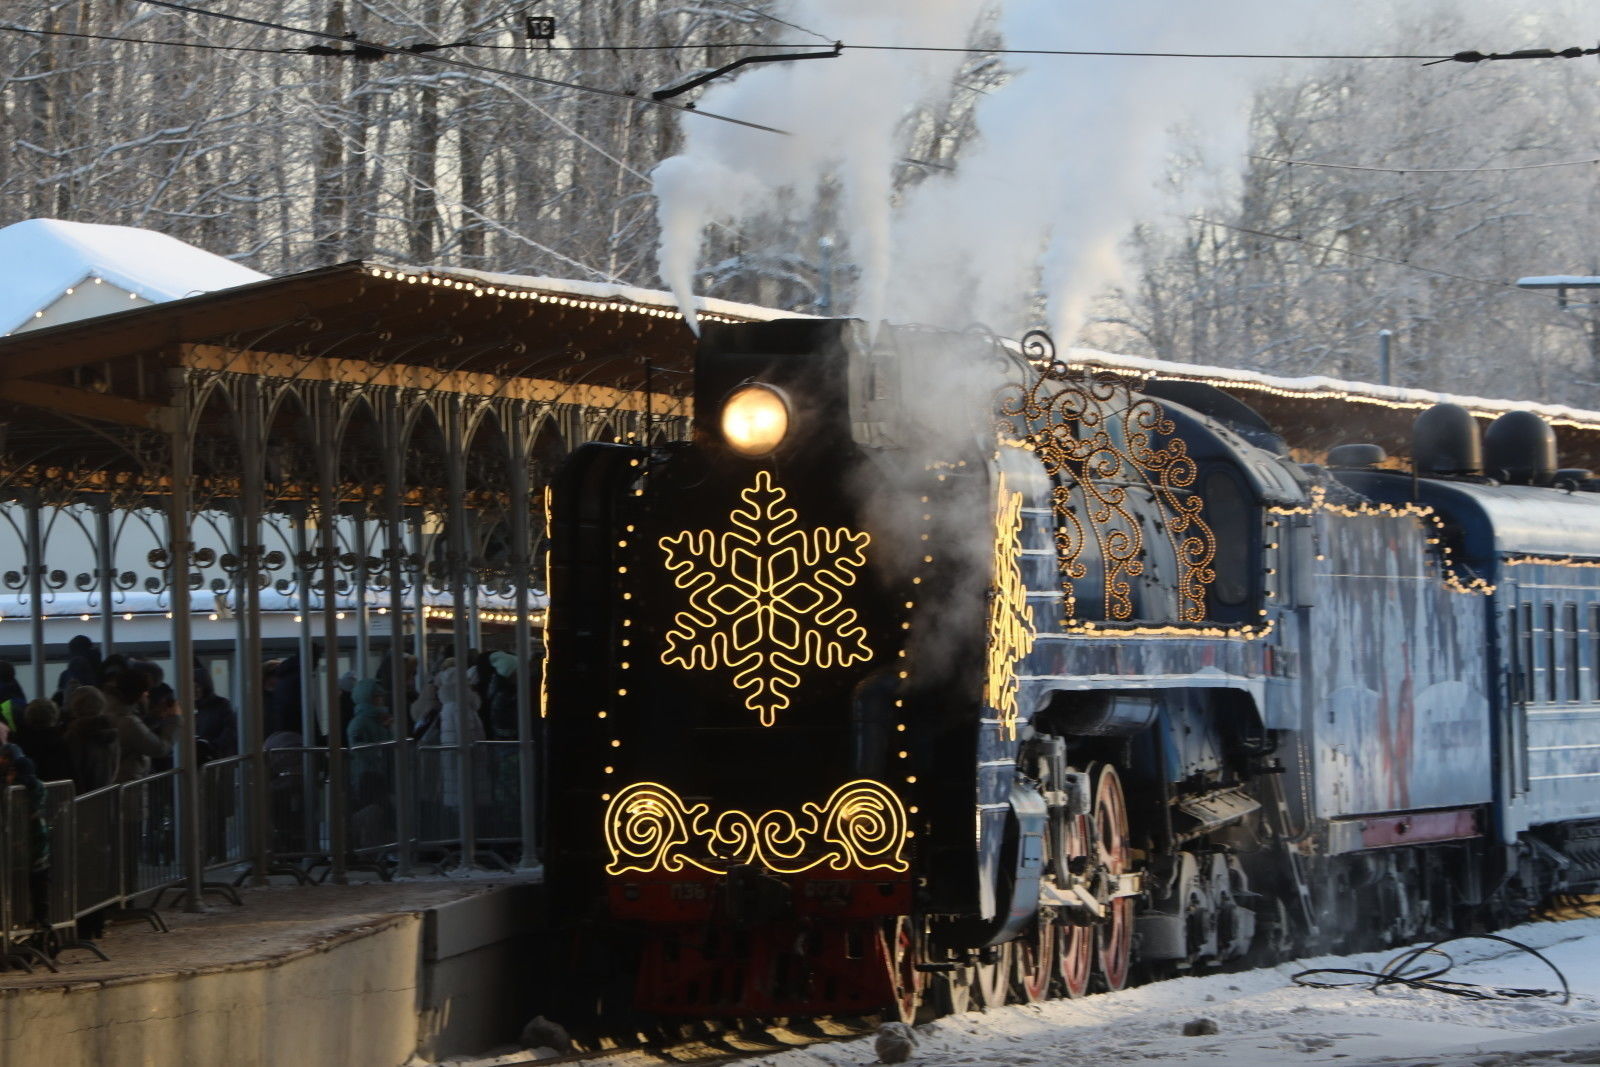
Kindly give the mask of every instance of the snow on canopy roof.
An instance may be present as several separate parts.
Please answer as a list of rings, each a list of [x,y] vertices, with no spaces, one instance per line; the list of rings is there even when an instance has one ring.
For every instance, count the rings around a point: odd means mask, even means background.
[[[593,282],[490,272],[461,268],[427,268],[394,266],[387,268],[400,273],[411,272],[474,279],[486,285],[535,290],[546,293],[566,295],[578,299],[632,304],[678,313],[678,305],[672,293],[606,282]],[[693,301],[697,312],[723,316],[736,321],[769,321],[777,319],[812,319],[818,316],[698,295]]]
[[[0,334],[10,332],[61,298],[67,289],[95,276],[154,303],[265,280],[268,276],[163,234],[138,228],[33,218],[0,229]]]
[[[1600,412],[1554,404],[1479,397],[1421,389],[1396,387],[1320,376],[1282,377],[1258,372],[1073,348],[1065,361],[1072,366],[1105,369],[1130,374],[1204,382],[1223,388],[1301,399],[1341,399],[1419,411],[1438,403],[1454,403],[1482,417],[1492,418],[1511,410],[1532,411],[1553,424],[1588,429],[1600,428]]]

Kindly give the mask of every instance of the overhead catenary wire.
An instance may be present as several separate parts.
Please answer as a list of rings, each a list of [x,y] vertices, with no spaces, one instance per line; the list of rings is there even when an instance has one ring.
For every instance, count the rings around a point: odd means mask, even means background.
[[[1245,60],[1358,61],[1422,60],[1430,63],[1561,58],[1600,54],[1600,49],[1529,49],[1506,53],[1457,52],[1453,53],[1313,53],[1205,52],[1024,48],[858,43],[837,40],[736,3],[732,7],[755,14],[837,45],[841,50],[1080,57]],[[522,51],[528,46],[474,40],[389,46],[320,31],[199,8],[166,0],[135,0],[184,12],[349,43],[357,47],[335,54],[322,49],[309,54],[361,55],[366,50],[395,55],[420,55],[447,48],[478,48]],[[711,48],[814,48],[811,42],[708,41],[659,44],[544,44],[538,51],[598,52],[689,51]],[[135,38],[1,25],[0,30],[170,46],[288,54],[308,54],[304,49],[281,49]],[[590,93],[638,99],[633,92],[563,82],[456,61],[458,65]],[[698,113],[738,123],[743,121],[705,112]]]
[[[692,114],[766,132],[786,135],[787,131],[730,116],[651,99],[632,92],[562,81],[528,73],[487,66],[430,52],[419,53],[411,49],[359,40],[338,34],[266,21],[245,16],[209,10],[169,0],[135,0],[140,3],[185,13],[311,37],[347,45],[370,48],[385,54],[414,57],[424,61],[584,93],[637,102],[672,111]]]
[[[21,34],[152,45],[207,50],[244,52],[270,54],[307,54],[305,49],[291,49],[254,46],[178,41],[163,39],[137,38],[114,35],[27,27],[10,24],[0,24],[0,32],[13,32]]]
[[[1425,167],[1385,166],[1315,161],[1274,157],[1250,154],[1247,158],[1257,161],[1282,164],[1288,166],[1399,174],[1455,174],[1501,173],[1600,164],[1600,157],[1514,165],[1494,166]]]
[[[1201,216],[1185,216],[1189,221],[1254,236],[1301,245],[1313,249],[1390,265],[1462,282],[1503,289],[1527,295],[1541,296],[1552,301],[1557,299],[1550,294],[1517,287],[1514,282],[1476,277],[1421,265],[1408,261],[1311,241],[1299,235],[1278,233],[1255,229]]]

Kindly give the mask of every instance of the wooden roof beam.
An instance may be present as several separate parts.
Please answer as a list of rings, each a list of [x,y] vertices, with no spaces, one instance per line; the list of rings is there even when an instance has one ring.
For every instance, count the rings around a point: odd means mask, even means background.
[[[167,429],[170,409],[153,403],[79,389],[24,380],[0,381],[0,400],[50,411],[62,415],[147,429]]]

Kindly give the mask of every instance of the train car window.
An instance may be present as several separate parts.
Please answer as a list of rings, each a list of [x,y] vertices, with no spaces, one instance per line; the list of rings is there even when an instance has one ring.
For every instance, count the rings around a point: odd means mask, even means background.
[[[1558,700],[1557,639],[1555,604],[1547,602],[1543,607],[1543,614],[1545,657],[1544,661],[1545,681],[1544,691],[1546,701],[1553,703]]]
[[[1600,604],[1591,604],[1589,608],[1590,656],[1591,666],[1589,672],[1588,699],[1592,701],[1600,700]]]
[[[1507,687],[1508,700],[1512,702],[1522,701],[1525,693],[1523,672],[1525,661],[1521,647],[1517,608],[1513,606],[1506,610],[1505,646],[1508,650],[1507,657],[1508,666]]]
[[[1214,564],[1216,577],[1210,591],[1215,603],[1229,607],[1237,607],[1246,603],[1252,592],[1250,565],[1252,543],[1257,540],[1252,531],[1254,508],[1239,484],[1228,471],[1218,468],[1206,473],[1201,489],[1205,504],[1205,516],[1214,536],[1216,545]]]
[[[1565,603],[1563,607],[1563,630],[1566,640],[1567,669],[1566,700],[1575,702],[1581,699],[1581,651],[1578,606],[1574,603]]]
[[[1524,702],[1532,702],[1535,698],[1534,680],[1535,676],[1533,622],[1533,609],[1531,604],[1525,603],[1521,606],[1520,633],[1522,686],[1519,698]]]

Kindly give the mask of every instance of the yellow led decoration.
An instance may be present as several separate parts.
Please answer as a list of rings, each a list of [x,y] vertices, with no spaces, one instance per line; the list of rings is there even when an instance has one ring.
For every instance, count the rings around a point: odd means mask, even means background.
[[[548,716],[549,704],[549,681],[551,677],[550,634],[550,623],[549,606],[553,601],[549,571],[554,568],[547,568],[546,583],[546,594],[547,604],[542,645],[542,666],[539,685],[539,709],[541,718]],[[543,491],[543,511],[545,535],[549,536],[551,530],[552,508],[552,488],[547,485]]]
[[[1031,650],[1036,634],[1027,603],[1027,593],[1020,567],[1023,493],[1009,489],[1003,471],[997,477],[993,565],[987,634],[987,665],[983,697],[986,706],[996,711],[1009,739],[1015,740],[1018,714],[1018,687],[1015,674],[1016,664]]]
[[[823,805],[805,801],[798,815],[777,808],[756,816],[734,809],[712,816],[708,803],[689,804],[668,786],[652,782],[635,783],[615,794],[604,814],[604,832],[611,860],[606,869],[612,876],[628,872],[681,871],[687,866],[718,875],[735,866],[755,864],[780,874],[797,874],[826,864],[829,870],[886,870],[900,873],[910,869],[902,854],[908,833],[906,806],[885,784],[861,778],[836,788]]]
[[[856,573],[864,564],[869,534],[842,528],[795,529],[796,511],[784,505],[787,491],[773,485],[770,472],[762,469],[730,515],[732,531],[688,530],[659,540],[676,587],[687,592],[687,607],[676,614],[666,636],[661,662],[691,670],[732,669],[734,686],[745,694],[745,706],[759,714],[762,726],[773,726],[778,711],[790,706],[789,692],[798,687],[802,668],[846,667],[872,657],[857,611],[844,603],[844,589],[856,582]]]
[[[1412,503],[1401,505],[1378,503],[1333,504],[1328,501],[1326,486],[1316,486],[1311,489],[1309,503],[1302,507],[1273,507],[1268,509],[1271,515],[1309,515],[1320,511],[1345,517],[1412,518],[1430,524],[1436,536],[1427,538],[1428,546],[1438,549],[1444,569],[1441,582],[1453,592],[1471,595],[1493,595],[1496,587],[1485,579],[1472,575],[1464,565],[1455,562],[1451,547],[1445,542],[1446,526],[1436,511],[1431,505]],[[1325,554],[1317,554],[1318,561],[1325,560]]]
[[[1058,522],[1056,542],[1068,618],[1076,612],[1075,583],[1088,575],[1081,555],[1092,535],[1102,562],[1104,602],[1111,620],[1129,620],[1134,615],[1130,579],[1144,572],[1143,527],[1129,505],[1129,488],[1142,487],[1165,521],[1158,524],[1171,544],[1178,567],[1178,621],[1199,623],[1206,618],[1206,587],[1214,581],[1215,536],[1203,517],[1204,499],[1190,491],[1198,469],[1161,406],[1149,398],[1136,398],[1131,382],[1112,373],[1085,374],[1054,358],[1053,345],[1043,333],[1031,333],[1024,341],[1024,351],[1041,370],[1032,384],[1011,386],[998,398],[1003,430],[1036,454],[1055,481],[1051,505]],[[1167,439],[1161,447],[1153,447],[1157,438]]]

